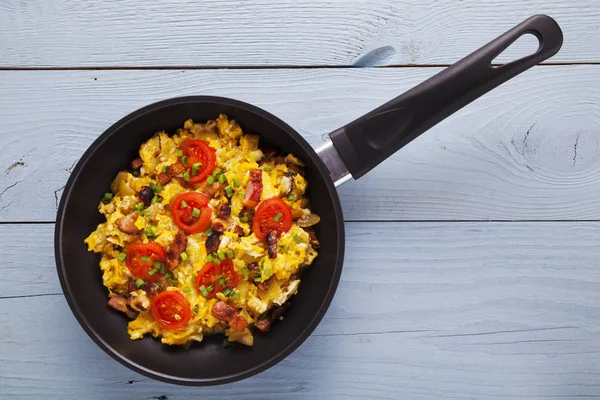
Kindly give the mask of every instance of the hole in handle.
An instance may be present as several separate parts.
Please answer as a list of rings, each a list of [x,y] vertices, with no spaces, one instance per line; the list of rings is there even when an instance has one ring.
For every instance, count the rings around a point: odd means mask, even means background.
[[[533,33],[524,33],[514,41],[503,51],[493,59],[491,63],[495,68],[521,59],[537,52],[541,46],[541,41]]]

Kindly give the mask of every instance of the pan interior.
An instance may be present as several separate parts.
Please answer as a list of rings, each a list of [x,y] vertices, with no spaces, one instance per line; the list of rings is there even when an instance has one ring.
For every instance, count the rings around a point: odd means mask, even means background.
[[[88,334],[108,353],[121,362],[144,374],[170,382],[188,384],[217,384],[240,379],[258,372],[274,364],[299,346],[320,321],[330,302],[338,282],[343,259],[344,237],[342,214],[338,198],[325,167],[309,145],[291,128],[267,112],[243,103],[223,98],[205,97],[189,97],[169,100],[151,105],[131,114],[108,129],[86,152],[73,172],[65,190],[59,211],[56,232],[57,267],[65,295],[75,315]],[[263,139],[279,146],[283,151],[293,153],[306,163],[306,177],[309,183],[309,196],[314,211],[321,216],[321,222],[315,228],[321,244],[319,255],[311,267],[303,273],[299,293],[292,298],[292,306],[283,320],[275,324],[268,334],[256,333],[253,348],[237,344],[228,349],[222,348],[223,335],[208,335],[203,342],[186,349],[180,346],[168,346],[151,337],[135,341],[130,340],[126,331],[128,319],[122,314],[107,307],[107,290],[102,284],[98,255],[88,252],[83,240],[104,218],[97,210],[98,201],[107,190],[118,171],[128,168],[129,162],[136,157],[141,144],[160,129],[172,133],[190,118],[197,122],[216,118],[221,112],[238,121],[244,132],[258,134]]]

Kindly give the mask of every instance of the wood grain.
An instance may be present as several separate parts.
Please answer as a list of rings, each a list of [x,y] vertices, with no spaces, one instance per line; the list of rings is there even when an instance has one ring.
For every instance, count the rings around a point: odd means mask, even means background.
[[[0,47],[2,54],[0,65],[5,67],[192,66],[287,66],[332,65],[449,64],[453,63],[532,15],[543,12],[555,17],[563,29],[566,38],[564,47],[552,62],[599,62],[600,31],[597,23],[600,13],[597,3],[591,0],[577,2],[577,6],[565,1],[510,1],[444,0],[440,1],[350,0],[306,1],[282,0],[268,1],[222,0],[145,2],[141,0],[80,2],[73,0],[24,2],[16,0],[0,2]],[[536,47],[525,44],[517,45],[498,61],[504,62],[525,54]]]
[[[485,96],[431,130],[378,167],[361,180],[344,185],[339,191],[347,220],[595,220],[600,216],[600,159],[596,156],[600,142],[600,66],[548,66],[535,68]],[[4,121],[0,134],[0,221],[53,221],[62,189],[75,163],[91,142],[112,123],[133,110],[154,101],[181,95],[208,94],[237,98],[263,107],[292,125],[314,146],[322,144],[329,132],[376,107],[429,77],[440,69],[434,68],[402,68],[392,69],[203,70],[133,71],[6,71],[0,73],[0,113]]]
[[[254,378],[227,386],[199,389],[173,386],[152,381],[122,367],[99,350],[78,326],[62,295],[0,298],[0,391],[10,399],[59,398],[63,399],[154,398],[182,399],[200,395],[205,398],[277,399],[281,398],[434,399],[554,398],[559,399],[592,398],[600,397],[600,274],[596,265],[599,256],[600,223],[347,223],[347,256],[338,292],[323,322],[303,346],[279,365]],[[17,249],[20,242],[51,242],[52,225],[42,225],[33,230],[26,226],[0,225],[0,254],[9,254],[0,284],[0,294],[16,296],[59,292],[49,251],[31,254],[27,268],[6,249]],[[46,282],[28,283],[26,276],[45,276]]]

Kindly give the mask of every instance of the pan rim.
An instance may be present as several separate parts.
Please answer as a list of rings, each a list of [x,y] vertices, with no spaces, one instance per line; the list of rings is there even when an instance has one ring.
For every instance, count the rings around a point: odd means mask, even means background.
[[[329,176],[327,168],[310,144],[290,126],[274,115],[256,106],[234,99],[215,96],[185,96],[172,98],[156,102],[135,110],[126,115],[106,129],[85,151],[74,168],[66,184],[58,208],[54,234],[55,262],[62,290],[71,311],[84,331],[104,352],[123,365],[145,376],[168,383],[192,386],[208,386],[228,383],[251,377],[275,365],[301,346],[322,320],[332,301],[339,283],[344,259],[345,245],[345,235],[343,215],[340,200],[334,185]],[[111,346],[95,331],[75,300],[67,274],[62,253],[63,245],[63,227],[65,219],[65,210],[71,196],[73,188],[84,168],[95,151],[102,146],[105,141],[129,123],[159,109],[175,105],[182,103],[216,103],[228,105],[250,112],[268,120],[284,131],[300,146],[305,150],[323,177],[333,204],[333,209],[336,219],[336,228],[339,239],[337,249],[331,249],[337,254],[333,277],[319,308],[309,323],[281,352],[257,365],[237,373],[211,378],[191,378],[161,373],[132,361]]]

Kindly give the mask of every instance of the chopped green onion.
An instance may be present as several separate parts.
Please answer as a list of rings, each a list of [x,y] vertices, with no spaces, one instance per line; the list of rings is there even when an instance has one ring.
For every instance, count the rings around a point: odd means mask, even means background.
[[[184,291],[187,293],[191,293],[191,288],[189,286],[185,286],[187,287],[184,287]]]
[[[223,347],[226,349],[231,347],[232,345],[232,344],[227,338],[225,339],[224,339],[223,343]]]
[[[204,285],[201,285],[199,289],[201,293],[204,297],[207,297],[208,296],[209,292]]]
[[[220,173],[220,170],[216,169],[215,169],[212,174],[212,177],[216,179]]]
[[[213,262],[218,265],[220,265],[221,261],[218,257],[213,257]]]
[[[159,184],[158,185],[154,185],[153,190],[154,192],[158,192],[162,190],[163,189],[163,185]]]
[[[240,186],[240,183],[238,179],[236,178],[234,178],[232,179],[234,187],[236,187],[236,188]]]
[[[135,282],[136,286],[138,289],[142,287],[143,285],[144,287],[144,281],[141,279],[137,279]]]
[[[210,262],[214,261],[213,260],[213,257],[210,253],[207,257],[207,261]]]
[[[229,186],[228,185],[225,189],[227,197],[231,198],[232,197],[234,193],[233,189]]]
[[[263,170],[266,172],[271,172],[272,170],[272,169],[268,167],[264,167]]]
[[[149,237],[155,237],[155,227],[151,226],[147,226],[146,229],[146,235]]]
[[[154,268],[148,271],[148,274],[151,276],[155,275],[159,268],[155,267]]]
[[[238,191],[238,195],[239,194],[243,196],[245,195],[245,191],[241,190],[242,191]]]
[[[219,259],[222,260],[226,259],[225,258],[225,256],[220,250],[217,254]]]
[[[256,282],[261,282],[262,280],[262,278],[261,277],[257,277],[253,280]]]
[[[238,292],[234,292],[231,296],[232,301],[233,300],[236,300],[240,298],[240,294]]]
[[[231,250],[227,250],[227,252],[226,253],[228,258],[233,258],[234,256],[234,252]]]
[[[196,218],[198,218],[200,215],[200,211],[199,209],[194,207],[192,211],[192,216]]]
[[[222,293],[226,296],[229,296],[232,292],[233,291],[229,288],[225,288]]]
[[[188,256],[186,252],[182,252],[180,255],[182,261],[186,261],[188,258]]]
[[[126,253],[121,252],[118,257],[118,260],[121,262],[125,261],[127,256]]]
[[[165,267],[162,263],[160,266],[160,270],[161,274],[165,274],[166,270],[165,271]]]
[[[259,265],[261,269],[263,267],[266,259],[263,257],[260,261]]]
[[[283,216],[281,212],[278,212],[273,218],[277,223],[282,217]]]
[[[214,289],[214,284],[212,284],[207,288],[208,292],[212,292]]]
[[[144,209],[144,215],[148,217],[151,216],[151,211],[150,209],[146,209],[145,211]]]
[[[158,262],[155,262],[154,264],[154,268],[156,269],[160,269],[162,267],[162,263]]]
[[[198,162],[196,163],[194,163],[192,167],[192,176],[197,176],[198,172],[198,170],[202,167],[202,163]]]
[[[177,152],[177,156],[180,157],[184,156],[183,155],[183,151],[182,150],[178,150]]]
[[[280,246],[281,249],[284,254],[287,254],[288,252],[287,248],[284,246]]]
[[[168,272],[165,276],[171,284],[175,284],[179,282],[178,281],[174,276],[172,272]]]
[[[181,204],[181,208],[183,208],[183,209],[188,207],[188,205],[186,201],[184,200],[182,200],[180,204]]]
[[[181,163],[185,166],[187,167],[188,161],[188,157],[186,156],[182,156],[181,159]]]
[[[108,192],[106,193],[105,193],[101,199],[101,201],[105,204],[106,204],[110,203],[113,198],[114,197],[112,193]]]
[[[134,211],[135,209],[139,215],[142,215],[144,207],[144,204],[142,203],[138,203],[137,205],[133,207]]]
[[[218,178],[219,183],[224,183],[226,180],[226,178],[224,174],[219,174],[217,180]]]
[[[166,174],[168,169],[167,166],[163,166],[162,170],[163,171],[161,172]]]
[[[263,272],[265,275],[270,276],[272,271],[271,270],[267,268],[268,269],[264,269]]]
[[[197,169],[201,168],[203,164],[201,162],[197,162],[193,164],[192,167]]]
[[[195,305],[193,308],[194,313],[198,313],[199,309],[198,305]]]
[[[213,232],[211,228],[209,228],[203,233],[208,236],[212,234]]]
[[[252,271],[252,274],[256,277],[262,276],[261,275],[261,274],[260,270],[256,269]]]
[[[295,235],[294,233],[293,238],[296,242],[297,243],[299,244],[302,243],[302,239],[296,234]]]
[[[135,177],[139,177],[140,175],[140,171],[138,170],[136,170],[132,172],[132,175]]]
[[[244,222],[248,222],[249,220],[248,216],[243,216],[239,218],[240,220],[240,221]]]
[[[151,258],[147,256],[144,256],[140,257],[140,260],[143,262],[150,262],[151,260]]]
[[[226,285],[225,284],[225,279],[222,274],[218,276],[217,279],[222,286]]]
[[[206,183],[207,181],[207,185],[208,184],[212,185],[214,182],[214,178],[211,176],[210,175],[207,179]]]
[[[250,272],[247,267],[243,267],[241,271],[242,271],[243,275],[248,275]]]
[[[291,194],[286,198],[290,201],[294,201],[296,198],[295,194]]]
[[[159,203],[157,202],[161,201],[161,197],[157,195],[155,195],[152,199],[151,203],[154,204]]]
[[[190,176],[188,172],[186,171],[182,173],[182,176],[183,178],[186,182],[190,180]]]

